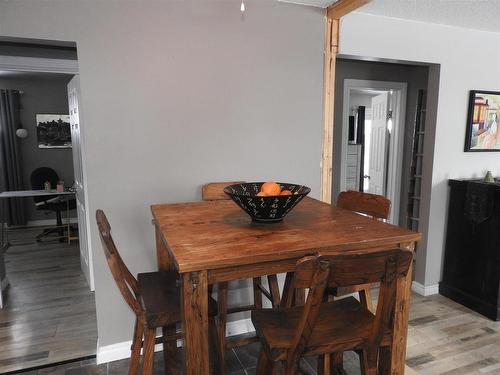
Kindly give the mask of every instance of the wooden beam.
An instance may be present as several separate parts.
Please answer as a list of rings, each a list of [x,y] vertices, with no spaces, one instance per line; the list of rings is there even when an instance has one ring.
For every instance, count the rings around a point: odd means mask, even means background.
[[[329,7],[327,11],[327,19],[339,19],[347,14],[368,3],[371,0],[339,0],[333,4]]]
[[[336,62],[336,56],[338,52],[339,40],[339,32],[340,18],[350,12],[368,3],[371,0],[338,0],[327,9],[326,16],[325,44],[324,59],[324,103],[323,108],[324,112],[323,119],[323,138],[321,164],[321,200],[330,204],[332,201],[332,188],[333,148],[333,131],[334,109],[335,72]]]
[[[333,155],[333,121],[334,105],[335,73],[336,57],[338,50],[339,24],[339,20],[327,18],[326,27],[324,61],[324,93],[323,140],[321,166],[321,200],[330,204],[332,199],[332,177]]]

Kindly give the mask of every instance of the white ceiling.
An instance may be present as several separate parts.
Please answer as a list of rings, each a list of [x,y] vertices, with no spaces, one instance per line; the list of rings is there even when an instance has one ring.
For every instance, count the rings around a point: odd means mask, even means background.
[[[374,0],[359,9],[360,12],[385,16],[455,26],[472,29],[500,32],[500,0]],[[326,7],[335,1],[319,0],[281,0],[285,1],[321,7]]]

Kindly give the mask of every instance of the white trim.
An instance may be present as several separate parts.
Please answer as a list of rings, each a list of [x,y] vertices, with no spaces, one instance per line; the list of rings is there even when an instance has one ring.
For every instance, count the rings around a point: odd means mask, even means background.
[[[97,364],[99,364],[116,361],[130,357],[130,349],[132,341],[130,340],[100,347],[99,342],[97,344],[97,353],[96,358]],[[249,318],[236,321],[228,322],[226,327],[227,331],[227,336],[233,336],[253,332],[254,330],[250,317]],[[155,351],[159,351],[162,350],[161,344],[155,346]],[[181,342],[178,342],[178,346],[180,346]]]
[[[425,286],[413,280],[412,285],[412,291],[422,296],[429,296],[439,294],[439,284],[429,285],[431,286]]]
[[[16,56],[6,56],[0,55],[0,70],[5,71],[39,72],[48,73],[78,74],[79,69],[77,60],[41,58],[39,58]]]
[[[340,191],[346,191],[346,178],[347,172],[346,167],[348,138],[350,98],[351,90],[362,88],[376,90],[393,90],[395,95],[395,104],[393,110],[395,114],[393,136],[391,138],[387,184],[387,196],[392,202],[390,217],[388,221],[396,225],[399,220],[400,194],[401,189],[402,169],[404,138],[404,132],[406,112],[407,82],[374,81],[370,80],[344,79],[342,126],[340,166]]]
[[[247,333],[254,332],[255,330],[250,318],[245,318],[247,319],[236,320],[238,321],[227,322],[226,327],[226,335],[228,336],[232,336],[239,335]]]

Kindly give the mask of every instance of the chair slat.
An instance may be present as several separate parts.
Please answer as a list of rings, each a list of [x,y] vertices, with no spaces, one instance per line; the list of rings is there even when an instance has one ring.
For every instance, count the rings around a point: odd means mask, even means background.
[[[398,262],[396,272],[402,275],[407,273],[413,256],[412,252],[408,250],[397,249],[369,254],[351,254],[343,256],[328,257],[326,256],[321,258],[330,261],[330,275],[328,283],[328,287],[337,287],[354,286],[364,284],[368,284],[380,282],[385,276],[387,259],[391,256],[397,256]]]
[[[337,200],[337,206],[341,208],[371,216],[375,218],[387,220],[389,217],[391,206],[391,201],[383,196],[374,194],[355,191],[346,191],[340,193]]]
[[[239,181],[235,181],[233,182],[214,182],[205,184],[202,188],[202,200],[207,201],[222,200],[226,200],[230,199],[228,195],[224,193],[223,188],[230,185],[243,183],[245,182]]]
[[[137,280],[130,272],[126,266],[118,251],[111,235],[111,227],[103,211],[98,209],[96,212],[96,219],[102,244],[107,260],[110,269],[114,279],[120,291],[126,302],[134,312],[137,315],[142,314],[143,311],[137,298],[139,289]]]

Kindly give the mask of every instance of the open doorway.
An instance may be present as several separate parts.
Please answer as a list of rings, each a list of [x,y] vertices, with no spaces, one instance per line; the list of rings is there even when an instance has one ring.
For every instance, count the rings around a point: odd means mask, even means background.
[[[344,104],[342,120],[342,138],[340,185],[341,191],[348,190],[354,190],[368,192],[385,196],[391,200],[392,204],[389,222],[397,223],[399,219],[399,214],[402,160],[406,106],[407,84],[403,82],[393,82],[346,79],[344,83]]]
[[[0,88],[2,95],[2,130],[10,134],[11,160],[0,159],[0,170],[10,172],[0,175],[0,276],[3,289],[0,314],[0,373],[37,368],[83,358],[95,357],[97,334],[91,252],[87,243],[88,222],[86,217],[85,170],[82,155],[84,148],[80,131],[81,117],[79,102],[78,67],[75,43],[42,41],[7,38],[0,38]],[[0,137],[0,145],[5,156],[5,139]]]
[[[424,173],[426,182],[431,169],[422,169],[422,159],[425,165],[432,164],[432,145],[433,127],[425,136],[427,147],[423,147],[423,135],[418,135],[421,146],[420,151],[415,151],[415,143],[418,118],[434,121],[434,111],[421,112],[419,108],[420,92],[426,92],[435,79],[434,72],[439,72],[439,68],[428,64],[385,62],[350,56],[338,56],[336,63],[336,71],[333,134],[333,163],[332,202],[336,202],[338,194],[342,191],[350,189],[374,192],[377,188],[392,201],[391,223],[407,227],[408,217],[418,210],[422,200],[416,200],[423,194],[416,194],[413,187],[422,183]],[[384,137],[372,137],[372,123],[373,119],[372,100],[378,95],[383,108],[376,113],[381,116],[379,127],[385,126]],[[374,164],[370,173],[371,143],[378,140],[379,144],[375,149],[379,151],[377,158],[379,174],[373,177],[377,172]],[[348,162],[352,164],[357,158],[361,158],[361,147],[360,143],[364,143],[369,150],[360,161],[358,171],[348,167]],[[357,134],[361,127],[358,123],[368,130],[364,140]],[[362,121],[358,115],[359,107],[363,107],[365,119]],[[432,91],[431,99],[424,99],[436,103],[436,93]],[[385,93],[388,97],[387,105],[385,99]],[[415,164],[420,164],[420,168],[415,168]],[[414,161],[418,155],[419,161]],[[413,169],[420,169],[418,173]]]

